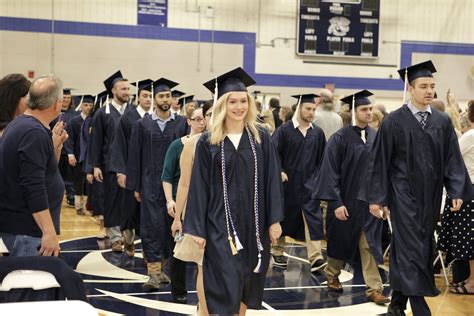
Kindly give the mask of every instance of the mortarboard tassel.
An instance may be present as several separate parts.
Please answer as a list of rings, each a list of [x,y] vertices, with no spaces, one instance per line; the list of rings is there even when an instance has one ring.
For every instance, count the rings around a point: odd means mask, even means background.
[[[106,108],[105,113],[108,114],[110,114],[109,98],[108,94],[107,93],[106,103],[105,107],[106,105]]]
[[[234,235],[236,247],[237,251],[239,251],[243,249],[243,246],[240,241],[236,232],[234,230]]]
[[[137,105],[138,105],[138,101],[139,87],[139,80],[137,80],[136,85],[136,89],[137,89],[136,91],[135,100],[134,100]]]
[[[261,254],[259,251],[258,256],[258,261],[256,266],[254,270],[252,271],[255,273],[260,273],[262,272],[261,259]]]
[[[151,99],[152,97],[150,111],[151,112],[150,116],[153,113],[154,109],[154,89],[153,85],[154,85],[152,82],[151,87],[151,93],[152,91]]]
[[[404,104],[406,100],[407,84],[408,79],[407,75],[408,71],[407,68],[405,68],[404,83],[403,101]]]
[[[217,103],[218,97],[218,86],[217,77],[216,79],[214,93],[214,105],[218,104]]]
[[[232,238],[229,234],[228,238],[230,245],[232,253],[234,256],[237,255],[238,252],[232,240]]]
[[[295,109],[295,111],[292,117],[292,120],[297,120],[299,116],[299,110],[300,112],[299,108],[302,98],[302,96],[300,95],[298,100],[297,105]]]
[[[80,100],[79,104],[75,109],[76,112],[79,111],[83,102],[84,96],[82,96],[81,98],[81,102]]]
[[[356,125],[355,112],[355,95],[353,95],[352,102],[352,107],[351,111],[352,119],[352,125],[354,126]]]

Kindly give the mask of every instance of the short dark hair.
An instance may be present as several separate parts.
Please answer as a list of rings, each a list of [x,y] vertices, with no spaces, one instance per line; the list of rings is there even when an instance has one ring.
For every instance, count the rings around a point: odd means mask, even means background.
[[[213,99],[211,99],[207,101],[203,104],[202,108],[203,110],[203,116],[205,117],[209,109],[212,108],[214,102]]]
[[[272,108],[280,108],[280,103],[279,99],[275,98],[271,98],[269,101],[269,107]]]
[[[474,100],[470,100],[468,103],[467,114],[468,112],[468,118],[470,122],[474,123]]]
[[[0,130],[4,128],[7,124],[13,120],[18,107],[19,102],[21,98],[26,96],[29,90],[31,83],[24,75],[17,73],[7,75],[0,80]]]

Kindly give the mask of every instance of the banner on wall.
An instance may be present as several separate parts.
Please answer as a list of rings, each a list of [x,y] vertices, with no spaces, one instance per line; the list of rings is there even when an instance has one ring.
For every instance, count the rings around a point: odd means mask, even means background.
[[[378,57],[379,35],[380,0],[298,0],[297,39],[297,54],[307,56],[338,56],[355,57],[374,58]]]
[[[137,23],[140,25],[153,25],[157,26],[166,27],[167,26],[168,4],[168,0],[137,0],[138,8],[137,12],[138,16]]]

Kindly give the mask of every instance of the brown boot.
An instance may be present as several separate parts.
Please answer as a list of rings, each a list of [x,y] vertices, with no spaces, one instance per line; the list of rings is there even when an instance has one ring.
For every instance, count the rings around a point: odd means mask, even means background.
[[[161,289],[160,288],[159,274],[150,274],[149,277],[148,281],[144,283],[143,288],[148,291],[157,290]]]
[[[367,300],[373,302],[378,305],[385,305],[385,304],[390,302],[390,299],[386,297],[379,291],[373,291],[367,298]]]
[[[167,259],[162,258],[161,266],[160,281],[162,283],[169,283],[171,282],[169,277],[165,272],[164,270],[169,260]]]
[[[161,283],[159,279],[161,270],[161,262],[153,262],[151,263],[147,263],[147,272],[149,276],[149,278],[147,282],[145,282],[143,286],[145,290],[150,290],[148,291],[154,290],[158,290],[160,287],[160,283]]]
[[[125,252],[128,257],[134,257],[135,251],[135,247],[134,243],[129,244],[125,242],[124,244],[124,248]]]
[[[120,240],[119,240],[112,242],[112,247],[111,247],[113,252],[121,252],[123,251],[122,246],[122,244]]]
[[[124,244],[124,249],[128,257],[133,257],[135,253],[134,236],[135,238],[134,230],[130,229],[127,229],[122,232],[123,236]]]
[[[325,274],[327,281],[327,286],[330,291],[339,292],[343,292],[343,289],[338,277],[331,276],[325,273]]]
[[[99,231],[97,235],[97,238],[100,239],[105,239],[107,237],[106,230],[104,226],[104,221],[103,217],[99,217],[98,219],[99,227]]]

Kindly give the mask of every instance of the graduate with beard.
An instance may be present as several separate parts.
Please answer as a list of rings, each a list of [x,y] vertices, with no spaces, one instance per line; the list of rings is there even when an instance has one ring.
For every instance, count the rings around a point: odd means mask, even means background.
[[[159,289],[161,283],[170,283],[169,277],[163,271],[171,252],[172,238],[170,234],[171,225],[173,218],[167,213],[167,203],[160,180],[162,175],[165,156],[168,148],[172,141],[187,134],[187,120],[183,117],[172,113],[170,109],[171,99],[171,88],[179,84],[164,78],[160,78],[152,84],[155,104],[155,112],[151,115],[147,115],[132,127],[132,133],[130,138],[126,174],[126,185],[127,189],[134,191],[135,196],[140,203],[140,232],[144,257],[147,262],[147,272],[150,279],[143,285],[146,290],[154,290]]]
[[[437,71],[430,60],[398,71],[408,88],[411,99],[399,109],[391,113],[384,119],[376,137],[371,158],[371,168],[368,173],[365,200],[370,203],[370,212],[377,218],[390,216],[393,228],[390,252],[390,286],[394,291],[387,315],[403,315],[408,298],[414,315],[432,315],[423,296],[436,296],[439,292],[435,286],[433,270],[433,233],[439,216],[444,185],[452,201],[452,210],[459,210],[464,200],[471,200],[471,183],[461,155],[456,135],[449,118],[429,105],[433,99],[435,88],[435,81],[432,74]]]
[[[277,148],[281,163],[281,174],[284,192],[285,219],[282,223],[283,236],[289,236],[297,240],[306,240],[307,256],[313,273],[326,265],[321,252],[321,241],[323,237],[323,228],[322,213],[319,205],[319,201],[311,199],[312,185],[322,159],[326,142],[323,130],[312,123],[316,107],[315,94],[304,94],[292,96],[299,100],[297,108],[292,119],[281,126],[276,130],[272,137],[274,143]],[[282,236],[277,245],[273,247],[274,264],[281,267],[286,267],[287,259],[283,255],[285,243]]]
[[[367,299],[377,304],[382,305],[391,301],[386,297],[382,295],[383,285],[378,268],[378,264],[383,264],[381,245],[381,238],[382,222],[368,213],[368,203],[358,200],[358,192],[367,171],[370,152],[376,132],[367,125],[373,119],[371,101],[367,98],[373,94],[367,90],[363,90],[340,100],[352,106],[353,125],[344,127],[332,135],[329,139],[319,173],[315,183],[314,197],[328,202],[327,216],[326,220],[328,241],[327,240],[328,264],[324,270],[329,290],[342,293],[343,289],[338,278],[346,262],[353,264],[360,261],[364,280],[367,288],[366,293]]]
[[[120,227],[124,237],[124,250],[129,257],[133,257],[135,253],[134,239],[136,232],[139,228],[140,207],[134,196],[134,191],[130,190],[126,188],[126,171],[128,156],[129,143],[131,135],[132,126],[146,115],[152,115],[152,87],[153,81],[150,79],[144,79],[135,84],[137,87],[137,94],[138,106],[130,109],[120,118],[111,147],[111,156],[115,158],[110,161],[110,170],[116,173],[118,186],[123,189],[123,198],[121,206],[121,223]]]
[[[122,246],[121,242],[122,236],[120,229],[121,217],[122,190],[117,184],[115,172],[110,170],[111,162],[115,157],[111,155],[111,145],[117,125],[121,117],[128,107],[130,85],[127,79],[123,77],[119,70],[104,81],[104,84],[109,95],[113,95],[111,102],[106,102],[105,106],[95,112],[92,122],[91,142],[89,154],[90,156],[90,163],[93,168],[94,179],[99,182],[103,182],[104,186],[104,222],[108,236],[112,244],[112,251],[117,252],[122,252]]]
[[[87,204],[92,211],[94,217],[98,222],[100,227],[97,236],[98,239],[104,239],[106,236],[106,231],[104,225],[104,192],[103,183],[95,180],[93,174],[93,168],[90,161],[90,155],[89,155],[91,144],[90,137],[92,130],[91,123],[92,125],[92,118],[97,110],[99,110],[105,103],[108,97],[108,92],[105,90],[98,94],[95,100],[93,109],[90,115],[86,118],[81,126],[80,143],[81,148],[85,148],[85,151],[81,151],[79,158],[79,161],[83,161],[83,171],[86,175],[88,197]]]
[[[209,314],[245,314],[247,308],[260,309],[262,303],[265,278],[270,256],[270,239],[274,244],[281,235],[281,227],[279,223],[283,217],[281,186],[278,155],[267,131],[257,123],[257,110],[253,98],[247,93],[247,87],[256,83],[242,68],[237,68],[205,83],[206,87],[216,95],[212,115],[212,121],[209,131],[203,134],[197,143],[184,221],[184,233],[190,235],[199,247],[204,250],[203,269],[204,290]]]

